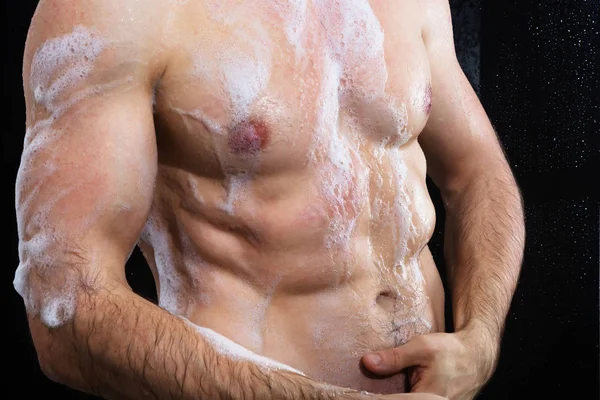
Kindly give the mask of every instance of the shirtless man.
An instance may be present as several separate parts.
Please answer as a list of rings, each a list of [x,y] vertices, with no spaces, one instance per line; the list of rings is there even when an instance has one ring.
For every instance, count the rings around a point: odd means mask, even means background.
[[[414,398],[472,398],[491,376],[497,361],[501,331],[518,276],[524,239],[520,194],[488,118],[459,67],[454,52],[449,7],[445,0],[247,0],[42,0],[35,14],[26,43],[24,77],[28,130],[16,187],[20,261],[14,284],[26,303],[31,332],[43,371],[54,381],[109,398],[245,399]],[[443,193],[447,212],[445,240],[456,332],[444,333],[443,288],[427,244],[434,227],[434,210],[425,185],[426,170]],[[123,266],[137,243],[153,271],[159,295],[158,306],[136,295],[127,284]]]

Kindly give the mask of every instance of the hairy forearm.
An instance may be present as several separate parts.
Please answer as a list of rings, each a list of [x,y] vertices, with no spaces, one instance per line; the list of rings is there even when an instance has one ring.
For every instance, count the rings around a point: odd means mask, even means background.
[[[477,326],[485,330],[494,346],[498,346],[521,266],[525,239],[523,210],[521,196],[509,167],[504,163],[499,163],[494,167],[488,165],[488,171],[474,175],[460,190],[445,196],[446,214],[445,253],[453,307],[455,331],[468,326]]]
[[[31,323],[35,325],[36,346],[46,349],[40,355],[45,372],[55,380],[83,391],[114,399],[232,399],[303,398],[326,399],[345,392],[340,388],[331,388],[294,373],[274,370],[270,371],[246,361],[235,361],[214,351],[203,339],[191,324],[169,313],[122,287],[118,287],[110,290],[102,289],[78,296],[77,310],[73,319],[60,327],[49,329],[41,325],[38,319],[32,318]],[[46,331],[40,335],[40,330]]]
[[[178,398],[183,399],[220,398],[229,387],[232,392],[239,388],[229,385],[235,383],[225,372],[236,368],[235,364],[219,358],[183,320],[172,315],[124,288],[118,286],[110,289],[79,290],[76,313],[70,321],[59,327],[47,330],[46,334],[33,333],[42,366],[50,377],[69,386],[108,398],[123,399],[154,398],[161,399]],[[33,321],[37,326],[32,326],[32,333],[48,329]]]

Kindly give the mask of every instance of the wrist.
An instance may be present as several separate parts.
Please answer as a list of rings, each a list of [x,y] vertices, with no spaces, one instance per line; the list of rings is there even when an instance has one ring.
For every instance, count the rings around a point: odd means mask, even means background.
[[[473,319],[456,331],[456,333],[464,345],[472,356],[474,362],[478,367],[478,371],[481,376],[482,385],[490,379],[494,372],[498,362],[500,351],[500,334],[491,329],[484,323],[476,319]]]

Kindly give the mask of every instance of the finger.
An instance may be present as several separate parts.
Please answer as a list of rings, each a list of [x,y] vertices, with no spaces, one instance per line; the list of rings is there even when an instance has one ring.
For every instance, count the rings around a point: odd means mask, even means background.
[[[411,340],[404,345],[394,348],[367,354],[362,358],[364,366],[370,371],[379,375],[389,375],[397,373],[406,368],[413,366],[421,365],[427,354],[425,349],[419,340]]]

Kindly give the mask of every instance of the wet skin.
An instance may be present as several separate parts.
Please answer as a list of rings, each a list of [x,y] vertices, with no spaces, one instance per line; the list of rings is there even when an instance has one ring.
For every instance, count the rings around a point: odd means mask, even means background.
[[[381,393],[404,392],[404,374],[376,379],[361,368],[360,357],[368,351],[401,345],[417,334],[443,330],[443,287],[427,245],[436,221],[425,183],[426,161],[417,140],[432,107],[428,58],[420,35],[423,16],[418,1],[366,5],[371,15],[350,1],[348,14],[309,4],[298,41],[290,41],[284,30],[292,11],[274,11],[268,4],[252,8],[222,2],[220,6],[191,3],[178,7],[168,35],[172,62],[156,87],[154,111],[159,163],[153,207],[139,243],[156,277],[161,306],[201,326],[210,328],[255,352],[291,366],[316,379],[341,386]]]
[[[26,145],[18,184],[18,213],[21,223],[22,259],[15,285],[29,304],[35,304],[46,327],[60,326],[73,316],[75,291],[100,266],[114,280],[125,282],[122,265],[136,240],[154,273],[161,307],[202,327],[209,328],[254,352],[300,370],[313,380],[376,393],[406,392],[404,373],[378,379],[361,368],[360,358],[368,352],[402,345],[416,335],[443,330],[443,288],[428,246],[436,218],[425,184],[426,160],[418,140],[434,106],[429,60],[422,34],[425,18],[423,2],[345,2],[310,2],[297,9],[293,2],[156,2],[143,12],[129,3],[87,11],[56,6],[55,14],[78,23],[57,28],[48,41],[29,51],[33,60],[25,83],[30,107]],[[63,264],[60,275],[42,265]]]

